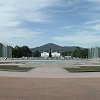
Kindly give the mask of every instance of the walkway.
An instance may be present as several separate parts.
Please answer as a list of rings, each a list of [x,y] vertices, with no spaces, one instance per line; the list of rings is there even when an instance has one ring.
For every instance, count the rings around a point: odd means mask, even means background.
[[[47,63],[49,64],[45,63],[29,63],[31,62],[27,63],[24,65],[20,65],[23,67],[35,67],[35,68],[28,72],[14,72],[0,71],[0,76],[7,77],[19,77],[34,78],[87,78],[100,77],[100,72],[88,72],[84,73],[86,72],[82,73],[70,73],[62,68],[67,67],[78,67],[75,65],[70,65],[68,64],[64,65],[66,64],[54,63]]]

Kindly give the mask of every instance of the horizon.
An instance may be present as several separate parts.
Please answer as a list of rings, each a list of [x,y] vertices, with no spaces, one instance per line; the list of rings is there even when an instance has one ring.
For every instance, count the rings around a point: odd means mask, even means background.
[[[45,43],[47,44],[43,44],[35,47],[29,47],[28,45],[24,45],[18,46],[20,45],[11,46],[14,48],[16,46],[22,47],[23,46],[28,46],[30,49],[35,48],[49,44],[51,44],[63,47],[79,47],[81,46],[76,46],[72,45],[74,46],[68,45],[70,46],[66,45],[61,45],[54,43]],[[12,45],[0,43],[3,44],[5,46],[10,46]],[[80,48],[84,48],[86,47],[82,47]]]
[[[98,0],[83,0],[85,1],[79,0],[20,0],[2,0],[4,1],[0,1],[0,24],[1,22],[0,29],[0,42],[4,44],[7,44],[13,46],[13,47],[17,45],[20,46],[26,45],[30,47],[31,48],[37,47],[43,45],[43,44],[52,43],[63,46],[77,46],[87,48],[91,47],[98,46],[100,45],[99,40],[100,42],[100,27],[99,29],[100,23],[100,1]]]
[[[78,46],[72,46],[62,45],[64,46],[53,43],[47,43],[36,47],[32,47],[35,48],[46,45],[51,44],[63,47],[80,47]]]

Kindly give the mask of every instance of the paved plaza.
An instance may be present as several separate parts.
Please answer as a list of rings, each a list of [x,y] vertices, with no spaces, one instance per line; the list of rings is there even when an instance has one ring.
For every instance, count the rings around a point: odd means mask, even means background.
[[[100,78],[86,78],[78,79],[80,78],[75,79],[59,78],[60,79],[52,78],[54,79],[50,78],[2,78],[1,76],[0,81],[0,100],[100,100]]]
[[[92,72],[76,73],[70,73],[63,68],[72,67],[77,68],[79,66],[100,66],[100,62],[99,61],[95,61],[79,60],[39,60],[33,61],[35,60],[27,61],[28,60],[24,61],[22,60],[21,62],[20,60],[16,62],[16,60],[14,61],[9,60],[7,61],[1,61],[4,63],[0,64],[1,65],[14,65],[14,64],[19,66],[22,67],[36,67],[30,71],[26,72],[14,72],[4,71],[0,71],[0,76],[5,77],[17,77],[32,78],[87,78],[100,77],[100,72]]]
[[[98,61],[77,60],[55,61],[14,61],[8,60],[6,61],[0,61],[0,65],[17,65],[21,67],[35,67],[35,68],[28,72],[16,72],[0,71],[0,100],[100,100],[100,72],[84,73],[70,73],[62,68],[67,67],[75,67],[87,65],[88,66],[99,66],[100,64],[100,62]]]

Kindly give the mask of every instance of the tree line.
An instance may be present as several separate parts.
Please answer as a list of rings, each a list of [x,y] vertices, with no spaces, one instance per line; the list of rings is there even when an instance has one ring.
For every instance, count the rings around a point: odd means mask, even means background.
[[[15,46],[12,51],[12,56],[15,58],[27,57],[31,57],[32,56],[32,52],[31,51],[28,47],[29,46],[25,46],[19,47],[20,46]]]
[[[12,51],[12,54],[13,58],[17,58],[28,57],[41,57],[41,53],[38,51],[36,51],[32,52],[28,46],[24,46],[20,47],[19,46],[15,46]],[[72,51],[65,51],[61,53],[61,56],[66,57],[64,56],[69,56],[77,58],[77,57],[80,58],[87,58],[88,56],[88,49],[83,49],[79,47],[77,47],[76,50]],[[49,57],[52,57],[51,50],[51,49],[50,47]]]
[[[77,47],[76,50],[72,51],[65,51],[60,54],[64,57],[67,56],[69,56],[77,58],[87,58],[88,56],[88,49],[83,49],[79,47]]]
[[[28,46],[24,46],[20,47],[19,46],[15,46],[12,51],[12,54],[13,58],[17,58],[28,57],[40,57],[41,55],[42,54],[38,51],[32,52]]]

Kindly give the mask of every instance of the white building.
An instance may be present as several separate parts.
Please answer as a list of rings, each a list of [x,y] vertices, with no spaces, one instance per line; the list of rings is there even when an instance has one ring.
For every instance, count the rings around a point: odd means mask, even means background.
[[[55,52],[53,52],[52,55],[52,57],[56,58],[57,56],[57,58],[60,57],[61,57],[61,53]]]
[[[63,58],[70,59],[73,57],[71,56],[66,56]]]
[[[60,54],[61,56],[61,53],[55,52],[53,52],[52,54],[52,58],[53,56],[54,58],[61,57]],[[41,52],[41,57],[42,57],[46,58],[49,57],[49,53],[47,52],[43,52],[42,54]]]
[[[42,54],[41,52],[41,57],[47,58],[48,56],[49,58],[49,53],[45,52],[43,52]]]

